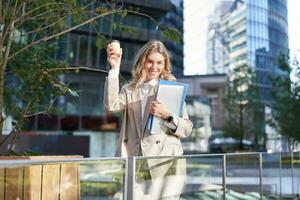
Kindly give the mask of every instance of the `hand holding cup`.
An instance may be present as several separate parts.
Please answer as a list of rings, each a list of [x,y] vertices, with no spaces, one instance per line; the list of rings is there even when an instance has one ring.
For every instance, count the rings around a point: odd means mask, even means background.
[[[120,42],[116,40],[114,40],[110,42],[107,47],[107,58],[108,62],[112,69],[118,69],[120,68],[122,53],[122,48],[120,46]]]

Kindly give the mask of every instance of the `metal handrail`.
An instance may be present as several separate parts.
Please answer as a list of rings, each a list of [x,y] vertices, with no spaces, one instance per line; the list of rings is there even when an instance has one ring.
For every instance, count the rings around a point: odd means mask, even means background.
[[[0,169],[5,168],[24,167],[34,165],[60,164],[69,163],[74,163],[79,164],[89,162],[114,161],[124,161],[125,166],[124,168],[125,172],[124,183],[124,199],[133,199],[134,189],[135,174],[136,162],[143,159],[147,160],[148,159],[184,159],[216,157],[220,158],[222,163],[222,175],[223,197],[224,200],[226,199],[227,191],[227,161],[228,157],[235,156],[258,156],[259,168],[259,187],[259,193],[261,198],[263,198],[263,169],[264,171],[263,162],[263,155],[278,155],[279,173],[279,198],[282,199],[282,157],[283,153],[276,153],[254,152],[245,152],[241,153],[237,153],[215,154],[196,154],[192,155],[170,156],[155,156],[139,157],[139,156],[124,158],[126,157],[110,157],[88,158],[70,158],[50,160],[0,160]],[[287,154],[291,160],[290,167],[291,167],[292,189],[292,195],[295,195],[295,191],[294,184],[295,183],[294,154],[296,152],[289,152]],[[276,190],[278,189],[276,186]]]
[[[49,164],[53,164],[72,163],[76,163],[98,161],[117,160],[119,161],[122,160],[124,161],[128,159],[127,158],[121,157],[101,157],[97,158],[68,158],[62,159],[44,160],[1,160],[0,163],[0,168],[6,168],[19,167],[23,167],[33,165],[39,165],[43,164],[44,165]]]

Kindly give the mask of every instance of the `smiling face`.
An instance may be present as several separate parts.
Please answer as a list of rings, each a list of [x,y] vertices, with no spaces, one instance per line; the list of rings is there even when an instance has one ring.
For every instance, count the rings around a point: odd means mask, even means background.
[[[148,82],[154,79],[173,80],[175,81],[176,79],[171,73],[172,69],[170,61],[170,57],[168,52],[162,41],[152,40],[145,44],[138,52],[135,58],[132,73],[132,80],[130,84],[133,88],[136,88],[143,83]]]
[[[157,52],[151,52],[147,57],[145,61],[145,65],[144,65],[146,72],[146,82],[148,82],[154,79],[158,80],[159,79],[162,72],[165,67],[165,59],[163,55],[161,53]]]

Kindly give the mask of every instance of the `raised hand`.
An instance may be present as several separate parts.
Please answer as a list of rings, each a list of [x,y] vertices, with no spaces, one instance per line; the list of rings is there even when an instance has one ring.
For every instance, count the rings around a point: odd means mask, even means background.
[[[120,67],[122,55],[122,48],[120,48],[120,44],[117,42],[111,42],[113,43],[109,43],[107,47],[107,58],[108,62],[112,69],[119,69]]]

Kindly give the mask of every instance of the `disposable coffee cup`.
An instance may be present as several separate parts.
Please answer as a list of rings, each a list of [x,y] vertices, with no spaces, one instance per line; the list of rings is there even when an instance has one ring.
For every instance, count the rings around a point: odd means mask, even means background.
[[[113,40],[108,43],[111,45],[111,46],[116,55],[120,56],[121,52],[120,42],[117,40]]]

